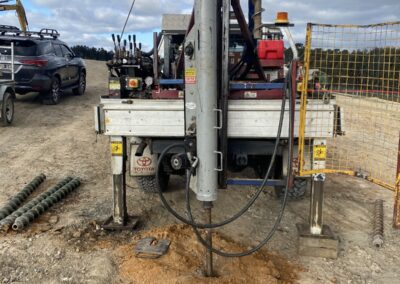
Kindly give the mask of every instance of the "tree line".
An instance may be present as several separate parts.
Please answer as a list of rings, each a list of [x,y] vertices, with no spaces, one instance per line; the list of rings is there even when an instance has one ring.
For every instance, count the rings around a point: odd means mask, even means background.
[[[330,88],[337,90],[343,89],[354,90],[376,90],[394,92],[399,92],[400,84],[400,48],[392,47],[380,47],[382,48],[358,49],[351,50],[347,49],[327,49],[317,48],[311,49],[310,58],[310,70],[319,71],[325,73]],[[305,45],[297,42],[296,46],[298,50],[300,61],[304,62]],[[291,49],[287,48],[285,51],[285,58],[287,64],[292,60],[293,56]]]
[[[380,48],[350,50],[342,49],[326,49],[316,48],[311,50],[310,57],[310,69],[317,69],[327,74],[330,85],[334,88],[358,89],[365,90],[399,91],[400,83],[400,48],[390,47],[384,47]]]
[[[103,48],[101,48],[89,47],[85,45],[78,45],[71,47],[71,48],[76,55],[82,58],[87,59],[103,61],[111,60],[113,57],[114,53],[111,51],[106,50]]]
[[[400,49],[392,47],[382,47],[383,48],[349,50],[345,49],[327,49],[315,48],[311,50],[310,59],[310,69],[316,70],[325,73],[331,89],[351,89],[372,90],[399,91],[400,79]],[[113,52],[100,48],[90,47],[83,45],[78,45],[71,47],[75,54],[83,58],[104,61],[113,59]],[[296,43],[300,61],[304,62],[305,45],[301,43]],[[287,64],[293,59],[293,54],[290,48],[285,49],[285,60]]]

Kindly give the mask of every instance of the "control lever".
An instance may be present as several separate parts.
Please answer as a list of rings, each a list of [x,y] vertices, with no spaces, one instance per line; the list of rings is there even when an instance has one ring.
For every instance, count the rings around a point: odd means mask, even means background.
[[[137,45],[136,44],[136,36],[134,33],[133,38],[133,40],[135,52],[136,52]]]
[[[128,36],[129,42],[129,46],[130,54],[132,54],[133,48],[132,39],[131,35]]]
[[[116,43],[115,34],[112,34],[112,38],[114,46],[114,50],[116,54],[117,51],[117,47]]]

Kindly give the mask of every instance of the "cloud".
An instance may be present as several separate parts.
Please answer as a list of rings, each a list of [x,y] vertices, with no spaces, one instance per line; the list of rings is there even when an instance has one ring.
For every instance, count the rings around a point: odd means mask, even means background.
[[[124,23],[131,4],[131,0],[71,0],[67,1],[51,0],[25,0],[28,4],[26,8],[31,30],[35,30],[45,27],[54,28],[60,31],[63,39],[71,45],[78,44],[101,47],[112,48],[112,44],[109,34],[121,32]],[[273,22],[278,11],[287,11],[291,20],[296,26],[293,30],[295,41],[304,42],[306,22],[330,23],[335,24],[343,23],[354,24],[366,24],[399,20],[400,16],[400,0],[380,0],[378,5],[376,1],[354,0],[338,0],[334,1],[312,0],[288,0],[284,1],[272,0],[264,0],[263,4],[265,11],[263,17],[265,22]],[[134,33],[138,34],[138,38],[147,46],[151,46],[151,31],[160,30],[162,14],[167,13],[190,13],[194,0],[177,0],[173,1],[165,0],[136,0],[135,5],[126,30],[130,34]],[[3,13],[1,17],[1,24],[9,24],[18,25],[17,19],[13,13]],[[242,1],[243,6],[246,11],[246,1]]]

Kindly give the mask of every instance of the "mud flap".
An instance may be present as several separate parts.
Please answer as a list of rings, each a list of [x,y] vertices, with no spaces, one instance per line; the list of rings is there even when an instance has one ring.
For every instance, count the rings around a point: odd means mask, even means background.
[[[141,156],[136,156],[135,154],[139,146],[140,142],[136,142],[130,145],[130,176],[134,177],[143,176],[154,176],[156,173],[157,162],[158,156],[151,153],[151,150],[149,146],[146,147]]]

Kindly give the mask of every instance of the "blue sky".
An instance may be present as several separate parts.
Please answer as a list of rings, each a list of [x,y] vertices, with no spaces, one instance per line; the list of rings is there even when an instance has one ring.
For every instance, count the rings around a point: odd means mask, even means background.
[[[25,6],[31,30],[38,30],[44,27],[57,29],[61,34],[61,38],[71,45],[80,44],[99,47],[112,48],[110,33],[120,33],[124,23],[131,4],[131,0],[70,0],[66,1],[54,0],[21,0]],[[306,22],[311,22],[337,24],[367,24],[391,21],[400,21],[400,0],[382,0],[378,1],[358,0],[288,0],[284,1],[274,0],[263,0],[263,5],[265,9],[263,16],[264,22],[273,22],[277,11],[288,11],[291,21],[297,25],[293,30],[295,41],[304,42]],[[137,34],[138,39],[143,43],[145,48],[150,46],[152,41],[152,31],[158,30],[161,24],[162,13],[190,13],[194,0],[137,0],[127,28],[127,32]],[[0,24],[18,25],[17,18],[13,12],[0,12]],[[245,9],[246,1],[242,0]]]

